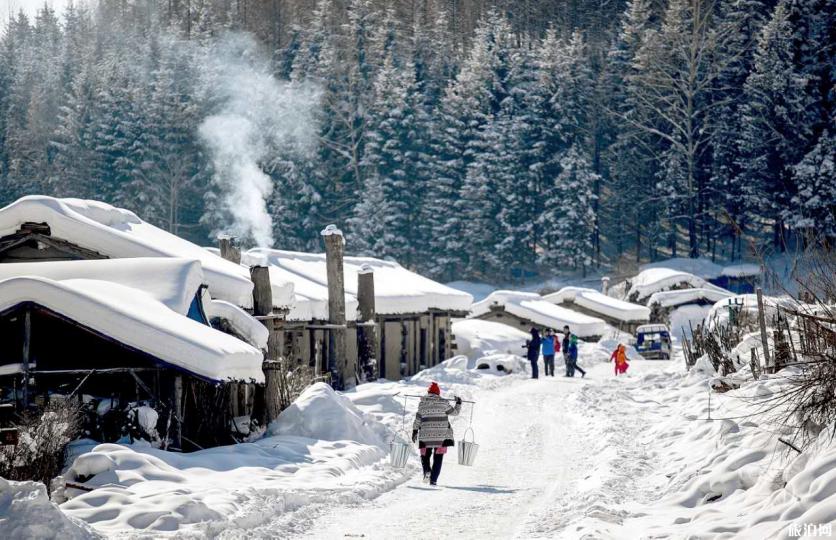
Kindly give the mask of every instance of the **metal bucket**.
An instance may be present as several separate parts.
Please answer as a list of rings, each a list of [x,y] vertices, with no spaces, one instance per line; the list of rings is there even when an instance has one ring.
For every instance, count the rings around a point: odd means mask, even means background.
[[[408,443],[397,440],[393,440],[390,444],[390,464],[396,468],[404,468],[408,461],[410,453],[410,444]]]
[[[458,464],[466,466],[471,466],[474,464],[479,448],[479,444],[475,443],[475,437],[472,428],[468,428],[463,437],[458,443]],[[470,432],[473,440],[468,442],[466,439],[467,432]]]

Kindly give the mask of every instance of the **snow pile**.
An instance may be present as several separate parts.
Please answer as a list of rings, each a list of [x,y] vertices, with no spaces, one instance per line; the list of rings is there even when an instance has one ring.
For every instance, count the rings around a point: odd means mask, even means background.
[[[686,289],[656,292],[652,294],[647,301],[648,306],[658,305],[665,308],[689,304],[704,303],[713,304],[726,298],[733,296],[733,293],[716,287],[709,288],[705,287]]]
[[[557,292],[544,296],[544,300],[557,304],[572,302],[597,314],[624,322],[648,322],[650,317],[650,309],[644,306],[635,304],[607,296],[593,289],[578,287],[564,287]]]
[[[699,305],[689,304],[678,307],[672,311],[669,317],[670,322],[669,327],[674,338],[680,340],[684,338],[690,339],[691,335],[691,330],[697,328],[711,312],[712,306],[708,305]]]
[[[369,419],[353,405],[350,400],[334,391],[329,385],[319,382],[306,389],[295,402],[281,413],[278,419],[269,426],[268,431],[270,435],[290,435],[326,441],[354,441],[383,448],[387,443],[388,434],[383,426]]]
[[[432,309],[465,312],[469,309],[472,302],[472,296],[464,292],[443,285],[406,269],[395,262],[366,257],[344,257],[344,276],[346,293],[356,297],[358,280],[357,275],[367,267],[373,270],[375,277],[375,311],[381,314],[421,313]],[[278,267],[327,288],[326,260],[324,254],[313,254],[258,248],[247,252],[247,257],[259,257],[266,258],[270,265]]]
[[[276,519],[287,520],[284,535],[320,507],[372,498],[406,480],[415,470],[413,465],[402,471],[387,466],[389,441],[396,436],[386,426],[322,382],[307,389],[269,428],[269,435],[253,442],[204,450],[188,454],[169,453],[139,444],[128,446],[104,443],[77,457],[64,477],[69,481],[81,482],[95,490],[87,493],[67,486],[64,493],[71,498],[60,506],[70,516],[83,520],[107,535],[123,534],[129,531],[155,535],[173,531],[198,537],[215,536],[223,531],[235,537],[238,530],[252,530],[262,526],[272,530]],[[372,384],[370,392],[377,401],[389,401],[389,409],[397,409],[397,403],[386,395],[391,385]]]
[[[452,332],[456,339],[457,351],[471,359],[476,359],[487,355],[499,353],[512,354],[522,354],[526,340],[530,339],[530,334],[504,324],[476,319],[455,320],[452,325]]]
[[[260,351],[237,339],[173,311],[154,297],[139,290],[111,282],[86,279],[70,279],[59,281],[37,277],[16,277],[0,281],[0,312],[26,302],[33,302],[129,346],[203,377],[214,380],[236,379],[263,382],[264,376],[260,366],[264,356]]]
[[[37,539],[86,540],[100,537],[85,524],[65,515],[49,498],[44,485],[37,482],[20,482],[10,481],[0,478],[0,536],[9,539]]]
[[[470,317],[477,318],[489,314],[492,307],[503,307],[506,312],[539,326],[561,329],[565,326],[569,326],[572,332],[581,337],[601,336],[607,334],[611,328],[605,321],[576,312],[556,305],[543,299],[539,294],[503,290],[494,292],[481,302],[474,303],[471,309]]]
[[[246,269],[211,253],[196,245],[143,221],[132,212],[97,201],[74,199],[60,199],[44,196],[26,196],[0,210],[0,237],[15,233],[24,222],[48,223],[53,237],[63,239],[111,258],[164,257],[177,257],[199,260],[212,295],[243,307],[252,307],[252,284]]]
[[[583,387],[574,405],[588,416],[591,446],[589,455],[606,455],[608,459],[598,460],[570,500],[555,502],[564,512],[559,525],[560,538],[688,537],[783,538],[802,536],[791,531],[836,523],[836,446],[826,429],[815,446],[798,455],[778,439],[792,440],[791,432],[775,422],[778,410],[766,415],[756,414],[763,406],[758,401],[786,389],[786,372],[744,384],[740,389],[721,393],[707,391],[714,370],[706,359],[688,373],[673,369],[636,378],[606,381],[602,388]],[[612,413],[612,399],[622,395],[617,416]],[[607,427],[617,422],[620,428]]]
[[[652,294],[678,288],[716,288],[704,279],[693,274],[669,268],[660,267],[644,270],[629,280],[628,298],[633,301],[645,302]]]

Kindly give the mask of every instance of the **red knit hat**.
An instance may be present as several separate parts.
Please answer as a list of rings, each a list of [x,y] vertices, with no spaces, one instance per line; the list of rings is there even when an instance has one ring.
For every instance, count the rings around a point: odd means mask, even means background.
[[[440,395],[441,391],[439,386],[436,382],[432,381],[428,389],[428,392],[433,394]]]

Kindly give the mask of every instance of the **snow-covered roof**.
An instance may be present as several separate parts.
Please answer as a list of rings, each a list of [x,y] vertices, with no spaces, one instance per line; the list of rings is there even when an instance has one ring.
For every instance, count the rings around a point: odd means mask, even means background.
[[[36,276],[58,281],[73,279],[101,280],[116,283],[142,291],[181,315],[187,314],[190,306],[204,279],[201,264],[196,260],[173,258],[147,257],[143,258],[90,260],[86,261],[56,261],[29,263],[10,263],[0,264],[0,280],[13,277]]]
[[[544,300],[557,304],[570,301],[582,307],[594,312],[623,322],[648,321],[650,316],[650,309],[644,306],[613,298],[593,289],[578,287],[565,287],[556,292],[543,296]]]
[[[705,319],[708,328],[712,328],[718,325],[725,325],[729,317],[729,307],[733,306],[741,313],[747,313],[753,321],[757,315],[758,304],[756,294],[742,294],[738,295],[732,295],[716,302],[712,307]],[[789,296],[763,296],[763,303],[766,320],[769,321],[774,318],[779,307],[790,310],[798,308],[798,303]]]
[[[377,313],[386,314],[422,313],[432,309],[467,312],[472,302],[472,296],[467,293],[448,287],[404,268],[395,262],[366,257],[344,257],[344,277],[347,296],[357,297],[357,274],[370,268],[374,272],[375,292],[375,309]],[[273,267],[277,267],[287,272],[276,276],[282,279],[292,279],[291,273],[323,287],[327,302],[327,277],[325,255],[257,248],[246,252],[249,261],[253,257],[262,257],[267,259],[271,268],[271,280],[273,276]],[[296,294],[308,294],[301,291],[298,281],[293,279]],[[312,297],[322,293],[303,283],[309,290]],[[353,310],[347,306],[347,313],[350,319]]]
[[[478,317],[490,312],[492,306],[503,306],[505,311],[535,324],[560,330],[565,326],[569,326],[571,331],[580,337],[599,336],[606,334],[610,327],[601,319],[585,315],[557,305],[544,299],[536,293],[502,290],[491,293],[485,300],[473,304],[471,310],[470,317]]]
[[[707,280],[715,279],[721,275],[723,267],[713,262],[709,259],[703,258],[688,258],[678,257],[641,265],[641,271],[658,268],[664,268],[692,274]]]
[[[288,280],[274,279],[271,272],[271,290],[273,307],[280,309],[288,309],[292,307],[295,301],[294,288],[294,283]],[[245,253],[241,254],[242,259],[241,266],[249,274],[251,266],[264,265],[268,264],[265,258],[260,256],[249,256]],[[220,249],[213,247],[205,247],[204,249],[220,257]]]
[[[721,275],[724,276],[736,278],[745,277],[756,276],[761,274],[761,268],[759,264],[744,263],[723,267]]]
[[[209,319],[218,318],[225,320],[232,328],[237,335],[244,339],[250,344],[262,350],[267,349],[269,336],[269,331],[261,322],[239,307],[227,301],[211,299],[208,295],[204,297],[203,305],[205,314]]]
[[[0,237],[15,233],[25,222],[48,223],[53,237],[63,239],[111,258],[160,257],[178,257],[200,260],[206,281],[213,296],[246,307],[252,307],[252,284],[245,268],[225,260],[190,242],[143,221],[132,212],[97,201],[74,199],[60,199],[44,196],[26,196],[0,210]]]
[[[261,367],[263,356],[259,350],[236,338],[218,331],[176,312],[146,292],[113,282],[89,279],[54,280],[41,277],[23,276],[10,278],[0,281],[0,311],[13,307],[23,302],[33,302],[111,338],[175,366],[211,380],[252,380],[263,383],[264,377]]]
[[[733,293],[715,287],[711,288],[700,287],[700,288],[663,291],[652,294],[647,301],[648,305],[658,304],[663,307],[670,307],[701,302],[707,302],[714,303],[723,299],[733,296]]]
[[[627,296],[632,299],[643,301],[654,293],[668,290],[679,285],[687,285],[693,288],[705,288],[723,290],[709,283],[705,279],[690,273],[669,268],[651,268],[641,272],[636,276],[629,280],[630,286]]]

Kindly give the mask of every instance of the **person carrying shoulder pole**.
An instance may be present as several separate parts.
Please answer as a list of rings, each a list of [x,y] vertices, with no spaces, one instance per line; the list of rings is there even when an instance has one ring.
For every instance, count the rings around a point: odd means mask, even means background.
[[[421,397],[413,425],[412,441],[418,443],[425,482],[435,486],[439,477],[444,457],[448,448],[454,446],[454,434],[448,417],[458,415],[460,411],[462,402],[460,397],[454,396],[455,404],[451,407],[448,400],[441,397],[441,391],[439,385],[435,382],[431,382],[426,395]],[[432,464],[429,463],[432,456]]]

